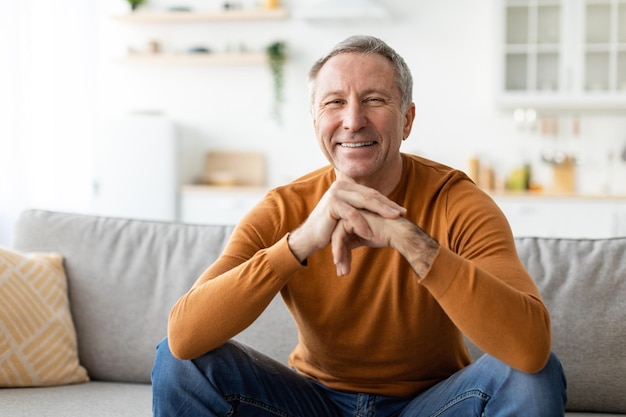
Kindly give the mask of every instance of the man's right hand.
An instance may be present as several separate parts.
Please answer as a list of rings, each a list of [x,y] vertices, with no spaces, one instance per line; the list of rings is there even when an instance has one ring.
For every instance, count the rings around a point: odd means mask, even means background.
[[[395,203],[374,189],[348,181],[336,181],[331,186],[304,223],[290,234],[288,240],[289,246],[295,257],[302,262],[313,253],[331,243],[331,237],[340,220],[346,220],[345,224],[349,224],[352,229],[350,232],[366,239],[372,237],[372,231],[362,212],[362,209],[389,219],[397,218],[405,214],[406,209]]]

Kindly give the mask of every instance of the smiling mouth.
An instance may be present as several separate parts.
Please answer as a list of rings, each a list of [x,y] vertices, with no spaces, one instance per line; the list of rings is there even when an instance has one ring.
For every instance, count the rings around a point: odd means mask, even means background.
[[[375,144],[377,142],[371,141],[367,142],[353,143],[354,142],[340,143],[341,148],[342,147],[349,148],[359,148],[371,146]]]

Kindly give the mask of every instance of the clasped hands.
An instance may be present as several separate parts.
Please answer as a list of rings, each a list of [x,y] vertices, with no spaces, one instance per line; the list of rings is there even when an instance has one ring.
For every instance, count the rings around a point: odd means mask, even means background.
[[[338,277],[350,273],[351,255],[352,249],[362,246],[377,247],[396,247],[394,240],[407,234],[400,232],[408,226],[415,230],[415,225],[403,217],[407,210],[373,189],[348,181],[336,181],[324,195],[307,219],[299,228],[290,233],[288,242],[291,250],[299,261],[303,261],[314,252],[331,244],[333,257]]]

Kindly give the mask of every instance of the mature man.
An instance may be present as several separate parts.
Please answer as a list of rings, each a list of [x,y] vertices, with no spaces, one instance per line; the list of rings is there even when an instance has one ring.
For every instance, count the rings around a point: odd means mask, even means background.
[[[564,414],[565,382],[559,361],[551,353],[550,317],[532,280],[519,261],[507,221],[494,202],[462,173],[432,161],[399,152],[401,144],[409,135],[415,115],[410,71],[402,58],[379,38],[359,36],[346,39],[311,67],[310,78],[313,122],[319,145],[331,164],[271,192],[238,224],[222,256],[208,268],[171,311],[167,339],[159,345],[153,375],[155,416],[456,416],[558,416]],[[299,328],[299,343],[290,356],[290,369],[230,339],[252,323],[280,291]],[[463,334],[487,353],[471,365]]]

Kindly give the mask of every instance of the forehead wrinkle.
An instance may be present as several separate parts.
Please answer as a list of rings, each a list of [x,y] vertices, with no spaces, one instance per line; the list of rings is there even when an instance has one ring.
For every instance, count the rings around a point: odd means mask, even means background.
[[[344,96],[355,88],[360,97],[372,93],[380,94],[384,97],[391,98],[397,89],[400,94],[399,87],[391,80],[386,80],[389,74],[385,71],[390,63],[378,59],[383,57],[371,54],[345,53],[331,57],[319,71],[312,85],[314,95],[312,99],[314,103],[317,99],[321,101],[332,95]],[[350,70],[345,70],[346,61],[350,61]],[[358,90],[364,88],[363,92]],[[392,83],[387,85],[389,81]]]

